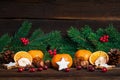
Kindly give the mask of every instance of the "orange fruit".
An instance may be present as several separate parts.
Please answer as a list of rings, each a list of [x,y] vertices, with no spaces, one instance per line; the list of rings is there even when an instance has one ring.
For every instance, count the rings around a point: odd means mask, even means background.
[[[42,51],[40,50],[31,50],[27,52],[33,57],[31,58],[35,58],[38,57],[42,59],[44,55]]]
[[[68,69],[69,68],[72,66],[73,62],[72,57],[68,54],[57,54],[55,55],[54,55],[51,61],[52,65],[54,68],[58,68],[59,67],[56,63],[56,62],[61,61],[62,58],[66,59],[64,60],[70,62],[68,65]]]
[[[80,58],[86,61],[88,61],[90,56],[92,53],[91,51],[87,50],[78,50],[75,54],[75,58]]]
[[[95,52],[90,56],[89,61],[92,65],[94,65],[96,60],[100,57],[105,57],[108,63],[109,58],[108,54],[106,52],[102,51],[97,51]]]
[[[16,62],[21,58],[26,58],[30,60],[32,63],[32,58],[30,54],[28,52],[24,51],[21,51],[17,52],[14,56],[14,61]]]

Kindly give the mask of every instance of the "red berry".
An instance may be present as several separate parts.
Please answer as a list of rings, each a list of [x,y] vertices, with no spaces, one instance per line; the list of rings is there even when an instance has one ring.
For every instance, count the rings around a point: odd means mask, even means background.
[[[102,35],[104,36],[100,37],[100,41],[103,42],[108,42],[109,35]]]
[[[109,36],[109,35],[105,35],[105,36],[108,40]]]
[[[106,39],[105,42],[108,42],[108,39]]]
[[[24,42],[25,40],[25,38],[21,38],[20,40]]]
[[[25,42],[28,42],[28,39],[25,39]]]
[[[104,38],[106,38],[106,35],[103,35]]]
[[[106,42],[106,39],[105,39],[101,42]]]
[[[24,41],[28,43],[30,41],[28,39]]]
[[[109,35],[105,35],[103,36],[105,40],[109,38]]]
[[[107,72],[108,71],[107,68],[104,67],[100,70],[103,72]]]
[[[103,37],[101,37],[100,40],[101,42],[105,42],[106,39]]]
[[[25,38],[20,38],[21,42],[25,45],[29,44],[29,39]]]
[[[55,52],[58,50],[54,49],[54,53]]]
[[[78,70],[81,70],[82,67],[80,66],[76,66],[77,71]]]
[[[66,72],[70,72],[70,68],[67,68],[63,70]]]
[[[53,54],[52,50],[48,50],[49,54],[52,55],[53,55]]]
[[[24,42],[22,43],[25,45],[28,43]]]
[[[36,71],[35,68],[31,68],[30,67],[29,72],[35,72]]]
[[[53,50],[48,50],[49,53],[53,52],[51,51]]]
[[[103,39],[103,37],[101,37],[100,40],[101,42]]]
[[[49,67],[45,65],[43,68],[43,70],[47,70],[48,68]]]
[[[28,45],[30,43],[28,42],[23,42],[24,45]]]
[[[53,55],[56,55],[56,52],[53,52]]]
[[[18,68],[18,72],[23,72],[24,70],[24,68]]]
[[[27,39],[24,41],[28,42],[30,40]]]
[[[48,53],[51,55],[53,55],[53,52]]]
[[[95,67],[94,67],[90,65],[90,66],[87,67],[88,71],[92,72],[95,71]]]
[[[25,38],[22,38],[22,41],[25,41]]]
[[[104,38],[105,43],[107,39],[108,38]]]
[[[41,67],[40,67],[36,70],[41,71],[44,69]]]

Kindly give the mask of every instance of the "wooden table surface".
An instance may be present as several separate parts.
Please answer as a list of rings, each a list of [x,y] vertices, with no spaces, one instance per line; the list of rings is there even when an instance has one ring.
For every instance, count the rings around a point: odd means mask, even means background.
[[[39,72],[40,71],[32,72],[25,71],[23,72],[17,72],[17,70],[15,69],[9,70],[1,69],[0,72],[0,80],[9,80],[7,79],[14,80],[19,80],[23,79],[21,80],[27,80],[25,79],[30,80],[34,80],[32,79],[37,80],[119,80],[120,78],[120,68],[115,68],[111,70],[107,71],[109,72],[104,73],[97,70],[98,71],[90,72],[85,69],[79,70],[74,69],[76,68],[71,68],[70,72],[58,71],[50,68],[50,69]]]

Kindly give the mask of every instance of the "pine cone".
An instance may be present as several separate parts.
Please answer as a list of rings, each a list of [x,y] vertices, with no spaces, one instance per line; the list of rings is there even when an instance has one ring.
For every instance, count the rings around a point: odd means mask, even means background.
[[[116,66],[120,64],[120,53],[119,49],[111,49],[109,53],[108,51],[109,59],[109,60],[108,64],[112,65],[116,65]]]
[[[3,54],[3,63],[5,63],[14,62],[13,56],[14,58],[14,52],[10,50],[6,50]]]

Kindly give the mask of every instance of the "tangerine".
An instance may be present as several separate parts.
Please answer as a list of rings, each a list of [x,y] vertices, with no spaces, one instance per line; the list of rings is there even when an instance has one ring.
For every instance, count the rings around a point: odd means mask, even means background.
[[[61,60],[62,58],[66,59],[64,60],[69,62],[68,67],[69,68],[72,66],[73,62],[72,57],[68,54],[57,54],[55,55],[54,55],[51,61],[52,65],[54,68],[58,68],[59,66],[55,63]]]
[[[31,50],[27,52],[33,57],[31,58],[35,58],[38,57],[42,59],[44,55],[42,51],[40,50]]]
[[[14,61],[16,62],[21,58],[26,58],[30,60],[31,63],[32,61],[32,57],[28,52],[24,51],[21,51],[17,52],[14,56]]]
[[[87,50],[78,50],[75,54],[75,58],[81,58],[83,60],[88,61],[90,56],[92,53],[91,51]]]
[[[103,51],[97,51],[95,52],[90,56],[89,61],[92,65],[94,65],[96,60],[100,57],[105,57],[107,62],[109,61],[109,57],[107,53]]]

